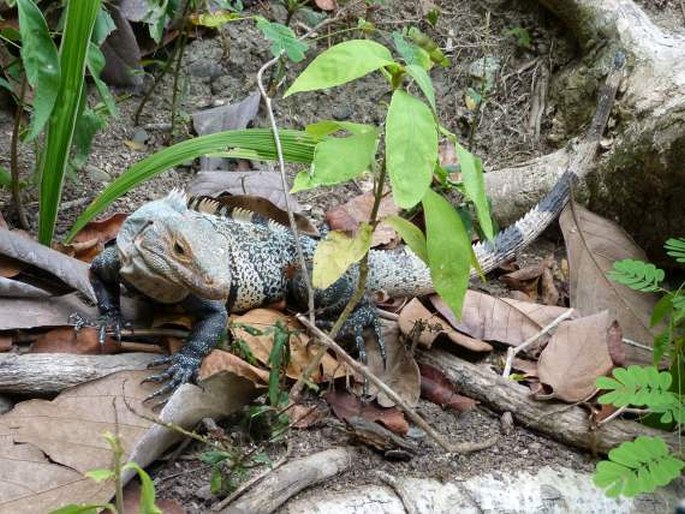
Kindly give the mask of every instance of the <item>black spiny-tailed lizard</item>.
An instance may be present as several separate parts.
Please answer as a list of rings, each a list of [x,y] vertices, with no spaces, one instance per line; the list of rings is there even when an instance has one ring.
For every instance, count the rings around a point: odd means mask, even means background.
[[[173,192],[164,198],[147,203],[129,216],[123,224],[114,246],[107,249],[91,263],[91,278],[101,314],[101,342],[106,328],[112,328],[117,336],[122,326],[119,307],[120,282],[159,302],[179,303],[197,318],[183,348],[174,355],[158,359],[155,364],[168,364],[167,369],[149,380],[168,381],[154,396],[168,393],[183,383],[194,379],[203,358],[225,335],[228,312],[239,312],[276,302],[292,295],[301,300],[301,284],[293,283],[292,270],[299,267],[294,237],[289,229],[276,223],[240,212],[226,214],[212,201],[195,201],[178,192]],[[490,271],[513,256],[534,239],[556,218],[569,199],[572,185],[585,173],[596,150],[614,101],[623,65],[623,55],[618,53],[603,89],[585,140],[581,141],[567,169],[547,195],[523,217],[500,233],[492,241],[476,244],[473,248],[483,273]],[[398,251],[370,251],[367,291],[382,290],[391,295],[422,295],[434,292],[430,272],[422,260],[405,248]],[[336,319],[355,288],[358,269],[353,267],[329,289],[315,292],[316,308],[329,320]],[[373,308],[366,299],[353,315],[345,330],[354,334],[363,358],[360,330],[365,326],[373,326],[379,336],[378,322]],[[299,236],[306,258],[311,261],[317,242],[309,236]]]

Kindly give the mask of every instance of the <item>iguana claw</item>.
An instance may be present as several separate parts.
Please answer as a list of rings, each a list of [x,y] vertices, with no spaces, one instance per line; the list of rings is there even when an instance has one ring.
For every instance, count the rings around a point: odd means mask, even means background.
[[[145,398],[146,402],[152,399],[174,392],[178,387],[184,383],[194,381],[197,375],[202,360],[190,357],[180,352],[170,356],[164,356],[155,359],[148,364],[148,368],[169,364],[168,368],[159,374],[150,376],[144,379],[143,382],[168,382],[152,394]]]

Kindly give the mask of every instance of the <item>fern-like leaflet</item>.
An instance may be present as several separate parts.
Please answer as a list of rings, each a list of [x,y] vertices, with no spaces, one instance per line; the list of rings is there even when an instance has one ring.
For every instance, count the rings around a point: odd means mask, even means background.
[[[641,261],[628,259],[614,262],[612,271],[608,272],[608,277],[615,282],[622,284],[632,289],[644,292],[655,292],[660,290],[660,283],[665,279],[665,272],[652,264]]]
[[[609,460],[598,462],[593,480],[595,485],[603,489],[608,496],[617,496],[621,494],[628,496],[633,496],[645,492],[653,492],[657,487],[664,486],[678,476],[685,465],[683,461],[670,455],[667,447],[663,439],[656,437],[641,436],[630,442],[625,442],[608,453]]]
[[[613,372],[613,377],[599,377],[596,381],[596,386],[601,389],[610,391],[597,398],[600,404],[611,404],[617,407],[626,407],[630,405],[638,407],[647,407],[653,412],[661,415],[661,422],[670,423],[674,421],[685,422],[685,416],[680,399],[675,393],[669,390],[673,379],[669,372],[660,372],[654,367],[642,367],[634,365],[627,368],[616,368]]]
[[[685,238],[672,238],[667,240],[664,246],[666,250],[668,255],[674,257],[677,262],[681,263],[685,263]]]

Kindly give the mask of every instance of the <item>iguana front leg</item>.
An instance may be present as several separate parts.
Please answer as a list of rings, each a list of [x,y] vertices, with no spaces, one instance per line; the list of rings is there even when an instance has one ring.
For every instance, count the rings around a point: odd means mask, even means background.
[[[216,346],[226,333],[226,326],[228,318],[227,308],[223,301],[207,300],[191,294],[180,303],[188,313],[196,317],[195,323],[182,349],[173,355],[159,358],[152,361],[148,367],[152,367],[169,364],[168,368],[162,373],[148,377],[145,381],[163,382],[168,381],[165,385],[146,399],[147,400],[172,392],[183,383],[196,379],[203,358]]]
[[[100,315],[99,324],[99,341],[100,345],[104,344],[106,333],[108,329],[112,330],[117,340],[121,340],[121,330],[124,324],[121,316],[120,303],[120,271],[121,265],[116,247],[109,247],[91,261],[89,278],[97,300],[97,305]]]

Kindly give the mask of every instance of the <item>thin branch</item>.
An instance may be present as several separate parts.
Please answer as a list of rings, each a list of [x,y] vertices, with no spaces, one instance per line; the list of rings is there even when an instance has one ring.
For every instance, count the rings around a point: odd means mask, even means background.
[[[334,351],[339,360],[348,365],[352,370],[366,378],[389,398],[420,428],[441,447],[449,452],[464,454],[490,447],[495,444],[498,438],[491,438],[480,443],[469,443],[451,444],[447,441],[434,429],[406,402],[392,389],[375,375],[365,366],[354,359],[332,339],[320,329],[309,322],[307,318],[301,314],[297,314],[296,318],[311,331],[321,342],[325,347]]]
[[[570,317],[574,313],[574,309],[568,309],[554,320],[546,326],[542,328],[539,332],[529,338],[520,345],[514,347],[510,347],[507,351],[507,357],[504,369],[502,373],[502,377],[506,378],[510,375],[514,357],[519,353],[526,349],[536,342],[540,338],[548,333],[559,325],[563,321]]]

